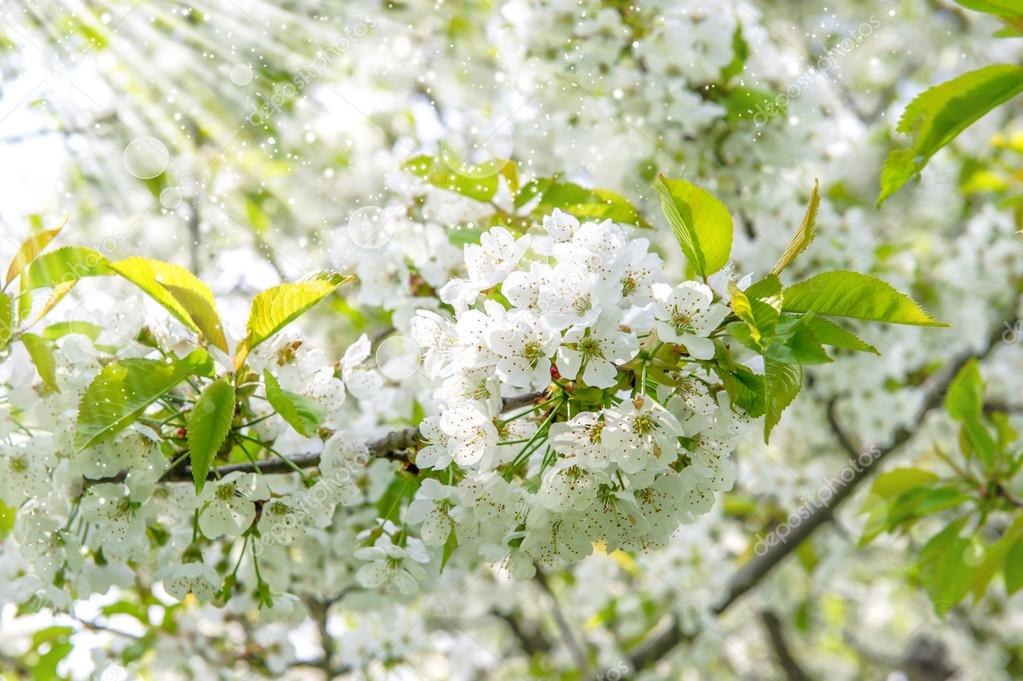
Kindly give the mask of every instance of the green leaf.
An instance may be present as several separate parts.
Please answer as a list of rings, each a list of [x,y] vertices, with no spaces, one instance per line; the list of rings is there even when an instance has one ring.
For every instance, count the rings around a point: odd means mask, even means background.
[[[994,438],[980,419],[968,419],[963,422],[960,437],[960,443],[965,451],[970,451],[980,459],[985,469],[991,469],[995,463],[997,452],[997,444]]]
[[[784,252],[771,270],[772,274],[778,275],[808,247],[815,237],[815,222],[820,202],[819,181],[815,180],[809,204],[798,229]]]
[[[820,274],[783,290],[783,310],[795,312],[813,312],[817,314],[837,316],[901,324],[929,326],[948,326],[930,317],[917,303],[882,280],[863,274],[847,271],[833,271]]]
[[[732,403],[745,411],[753,418],[759,417],[765,413],[764,386],[764,377],[755,373],[747,367],[740,365],[734,365],[733,367],[720,371],[719,376]]]
[[[877,200],[878,206],[924,168],[931,157],[968,127],[999,105],[1008,101],[1023,91],[1023,67],[1006,64],[998,64],[975,70],[926,90],[909,103],[896,128],[899,132],[913,136],[910,147],[891,151],[884,164],[881,175],[881,190]]]
[[[183,358],[166,361],[147,359],[126,359],[106,365],[88,387],[80,401],[75,436],[75,447],[83,449],[108,440],[135,421],[148,406],[190,376],[211,376],[214,369],[213,362],[207,350],[196,349]]]
[[[254,348],[272,336],[335,291],[339,287],[353,278],[334,272],[321,272],[306,280],[298,282],[281,284],[259,293],[252,302],[247,327],[247,334],[237,349],[235,356],[235,368],[240,367],[248,353]]]
[[[5,293],[0,292],[0,350],[6,346],[12,335],[15,328],[14,309],[13,301],[11,297]]]
[[[772,119],[787,114],[787,103],[784,98],[780,98],[776,93],[749,87],[738,87],[729,89],[722,102],[726,110],[726,119],[733,124],[743,120],[752,120],[756,123],[761,125]]]
[[[741,23],[737,22],[736,27],[732,36],[733,59],[722,69],[720,81],[723,85],[727,85],[732,79],[743,71],[750,53],[750,48],[743,36]]]
[[[310,398],[282,389],[275,377],[267,371],[264,371],[264,377],[267,399],[281,417],[293,427],[297,432],[305,437],[313,437],[316,433],[319,426],[326,418],[326,409]]]
[[[642,217],[639,211],[626,199],[617,193],[603,189],[590,189],[574,183],[562,181],[555,178],[540,178],[531,181],[521,188],[516,197],[516,208],[521,208],[539,197],[536,208],[547,212],[556,208],[581,219],[598,220],[610,219],[616,222],[628,224],[643,228],[651,227]]]
[[[932,487],[924,486],[916,487],[908,490],[898,497],[889,510],[887,521],[887,528],[891,529],[909,521],[944,510],[958,506],[965,502],[970,501],[971,497],[954,486],[940,485]]]
[[[761,346],[765,338],[769,338],[773,335],[780,313],[779,309],[757,298],[750,298],[742,291],[738,289],[734,282],[729,282],[729,305],[734,313],[747,324],[751,337],[755,343]]]
[[[768,356],[764,358],[764,384],[765,408],[764,441],[768,442],[770,433],[779,421],[783,411],[793,400],[800,390],[802,383],[802,369],[799,365],[786,363]]]
[[[443,547],[441,564],[439,570],[442,573],[454,552],[458,548],[459,544],[456,532],[453,523],[447,539]]]
[[[104,330],[101,326],[88,322],[77,320],[63,322],[57,322],[48,326],[42,331],[42,335],[49,340],[57,340],[67,335],[74,334],[80,334],[85,336],[94,342]]]
[[[100,252],[86,247],[66,246],[42,255],[34,259],[23,272],[20,287],[22,291],[34,290],[38,288],[55,287],[62,283],[66,285],[84,277],[113,274],[108,261]]]
[[[779,339],[768,347],[766,354],[769,356],[784,362],[805,365],[822,364],[829,363],[833,361],[824,349],[821,343],[811,331],[798,322],[791,330],[787,330],[785,336]]]
[[[938,476],[930,471],[914,468],[897,468],[877,475],[871,487],[871,495],[887,500],[891,500],[914,488],[929,485],[939,480]]]
[[[227,344],[211,291],[205,284],[185,268],[161,261],[142,257],[130,257],[110,264],[111,269],[130,281],[145,292],[188,328],[202,334],[210,344],[227,353]]]
[[[235,410],[235,387],[230,381],[221,379],[210,384],[203,392],[190,413],[187,423],[187,436],[190,460],[196,493],[201,492],[209,470],[210,464],[223,444],[230,430]]]
[[[54,286],[47,301],[39,312],[35,321],[41,319],[66,296],[75,285],[77,280],[70,280],[58,283]],[[24,321],[31,311],[31,298],[30,294],[25,293],[18,297],[18,315],[19,321]]]
[[[972,587],[972,592],[975,599],[981,599],[994,575],[1001,571],[1009,569],[1007,561],[1010,552],[1023,535],[1023,516],[1019,516],[1005,531],[999,539],[985,549],[983,561],[979,565]]]
[[[816,316],[806,315],[802,318],[804,325],[811,330],[816,338],[825,345],[857,351],[872,353],[876,355],[881,354],[875,347],[865,342],[855,335],[842,327],[826,319]]]
[[[971,358],[957,373],[949,385],[945,399],[946,410],[951,418],[958,421],[965,421],[979,419],[982,413],[985,387],[976,358]]]
[[[745,291],[748,298],[763,300],[777,296],[781,293],[782,287],[779,278],[774,274],[768,274],[767,276],[749,286]]]
[[[60,233],[67,221],[66,217],[60,226],[55,228],[36,232],[25,239],[9,266],[4,283],[5,287],[10,284],[37,255]]]
[[[13,529],[16,517],[16,510],[6,505],[0,500],[0,541],[4,540],[10,534]]]
[[[984,424],[982,419],[985,387],[980,372],[978,363],[974,357],[960,369],[949,385],[945,400],[946,409],[951,418],[962,423],[961,441],[969,451],[978,456],[986,467],[990,467],[994,462],[998,447],[995,439]]]
[[[710,193],[682,179],[674,179],[659,175],[654,185],[661,197],[662,209],[686,258],[697,274],[705,278],[723,268],[730,256],[733,234],[733,221],[726,207]]]
[[[751,325],[743,321],[738,321],[727,324],[726,328],[727,332],[744,346],[756,354],[762,354],[764,350],[759,338],[754,338]]]
[[[437,187],[454,192],[475,200],[485,202],[490,201],[496,193],[499,185],[498,176],[506,160],[492,160],[478,166],[469,167],[450,156],[446,156],[447,162],[442,158],[426,155],[420,155],[406,161],[402,167],[431,184]]]
[[[52,392],[60,392],[56,380],[56,365],[52,349],[48,340],[38,335],[27,333],[22,333],[20,339],[28,352],[46,389]]]
[[[971,10],[992,14],[1004,17],[1023,17],[1023,5],[1017,0],[954,0],[960,5]]]
[[[972,547],[971,540],[959,538],[959,533],[965,522],[964,518],[953,523],[930,539],[921,550],[918,565],[920,577],[934,605],[936,612],[941,615],[945,614],[969,592],[976,569],[971,555]]]
[[[1023,539],[1015,543],[1009,550],[1006,556],[1003,572],[1006,588],[1009,595],[1011,595],[1023,588]]]

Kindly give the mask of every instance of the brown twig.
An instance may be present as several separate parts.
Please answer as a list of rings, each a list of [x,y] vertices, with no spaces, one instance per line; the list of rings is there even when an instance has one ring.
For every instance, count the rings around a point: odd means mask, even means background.
[[[765,610],[760,613],[760,617],[768,637],[772,649],[781,667],[789,681],[810,681],[810,677],[803,670],[790,651],[785,638],[782,623],[774,612],[769,610]]]
[[[215,479],[234,472],[257,472],[264,473],[286,473],[294,470],[292,464],[300,468],[309,468],[317,466],[320,460],[320,453],[298,454],[289,458],[290,462],[278,457],[271,458],[260,461],[225,465],[208,471],[207,479]],[[388,434],[367,444],[370,455],[375,458],[385,458],[395,460],[408,461],[408,457],[399,453],[415,446],[419,439],[420,433],[418,427],[408,427]],[[503,399],[503,410],[507,411],[533,403],[545,395],[546,391],[539,391]],[[192,481],[192,467],[183,463],[167,471],[162,478],[163,481]]]
[[[536,570],[535,580],[546,594],[551,602],[551,613],[553,617],[566,646],[574,659],[577,667],[577,671],[585,677],[590,674],[590,666],[584,649],[561,610],[556,597],[541,570]]]

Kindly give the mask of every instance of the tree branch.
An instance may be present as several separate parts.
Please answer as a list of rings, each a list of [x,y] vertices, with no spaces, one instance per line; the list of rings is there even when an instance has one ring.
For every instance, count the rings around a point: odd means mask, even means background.
[[[1014,317],[1020,300],[1016,297],[1012,309],[993,326],[981,348],[976,351],[966,351],[952,358],[932,381],[919,408],[909,421],[897,427],[889,437],[886,444],[869,452],[871,456],[869,463],[857,466],[851,480],[837,489],[827,502],[819,506],[804,520],[791,531],[784,540],[768,548],[764,553],[756,555],[733,575],[727,583],[722,598],[710,609],[713,614],[720,615],[757,584],[817,529],[831,520],[837,507],[850,496],[861,483],[871,476],[881,463],[911,439],[929,413],[942,405],[948,386],[960,369],[972,359],[983,359],[1002,343],[1003,326],[1001,319]],[[681,630],[677,618],[672,617],[670,624],[663,632],[650,639],[630,656],[633,671],[638,671],[654,663],[681,643],[693,637]],[[853,457],[859,457],[859,453],[841,428],[837,428],[836,437],[843,448]],[[835,428],[838,424],[829,406],[829,420]]]
[[[770,610],[765,610],[760,613],[760,618],[767,633],[770,644],[786,676],[789,681],[810,681],[810,677],[806,674],[791,653],[785,639],[782,623],[774,612]]]
[[[542,634],[539,630],[527,632],[513,614],[493,610],[492,615],[506,624],[521,649],[529,658],[539,654],[547,654],[551,648],[551,644]]]
[[[261,461],[226,465],[210,470],[206,479],[215,479],[234,472],[257,472],[264,473],[286,473],[294,470],[292,464],[301,468],[312,468],[320,463],[320,453],[292,455],[288,461],[278,457],[274,457]],[[418,427],[411,427],[392,432],[367,444],[370,455],[376,458],[385,458],[407,462],[407,457],[397,453],[414,447],[419,438],[420,432]],[[503,399],[503,411],[507,411],[531,404],[546,395],[546,391],[537,391]],[[161,481],[192,481],[192,467],[183,463],[167,471]]]
[[[563,639],[574,659],[579,672],[584,676],[589,676],[590,668],[586,653],[581,644],[577,639],[570,625],[561,610],[554,594],[541,570],[537,569],[535,579],[552,603],[552,614]]]

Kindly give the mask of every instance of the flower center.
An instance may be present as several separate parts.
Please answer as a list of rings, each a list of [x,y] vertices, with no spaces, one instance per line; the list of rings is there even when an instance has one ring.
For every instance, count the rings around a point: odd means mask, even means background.
[[[544,358],[545,354],[541,345],[538,341],[531,341],[526,343],[524,350],[524,358],[535,368],[540,360]]]
[[[572,303],[572,308],[577,314],[581,315],[590,310],[591,308],[591,301],[589,295],[583,295],[576,297]]]
[[[676,307],[672,309],[672,323],[679,332],[687,331],[691,326],[692,320],[689,314],[683,312]]]
[[[595,338],[588,336],[578,342],[578,350],[586,360],[596,357],[602,357],[601,345]]]
[[[216,498],[221,501],[227,501],[231,499],[235,496],[236,490],[234,484],[225,484],[218,487],[215,493]]]
[[[640,414],[635,416],[632,422],[633,430],[639,435],[647,435],[657,430],[658,426],[657,422],[648,414]]]
[[[622,284],[622,296],[627,297],[633,293],[638,287],[638,282],[630,275],[624,278]]]
[[[10,462],[10,467],[13,472],[18,474],[26,472],[28,469],[28,463],[27,459],[23,454],[12,458]]]

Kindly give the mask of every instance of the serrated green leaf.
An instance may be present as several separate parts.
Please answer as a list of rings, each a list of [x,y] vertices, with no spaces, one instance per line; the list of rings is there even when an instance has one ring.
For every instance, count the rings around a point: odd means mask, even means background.
[[[808,247],[815,237],[815,222],[820,202],[819,180],[815,180],[810,200],[799,227],[783,254],[772,268],[771,273],[777,276]]]
[[[478,166],[467,166],[449,155],[447,163],[444,159],[428,155],[420,155],[406,161],[402,167],[433,185],[440,188],[457,193],[472,199],[483,202],[490,201],[496,193],[499,185],[498,176],[507,160],[492,160]]]
[[[294,428],[297,432],[305,437],[313,437],[325,419],[327,414],[325,408],[315,401],[302,395],[282,389],[275,377],[267,371],[263,371],[267,399],[281,417]]]
[[[192,473],[197,495],[202,490],[212,461],[223,444],[230,430],[235,410],[235,387],[230,381],[222,379],[210,384],[203,392],[191,411],[187,423],[187,436]]]
[[[215,367],[207,350],[196,349],[184,358],[168,360],[126,359],[106,365],[88,387],[80,401],[75,436],[75,447],[83,449],[108,440],[135,421],[149,405],[190,376],[211,376]]]
[[[983,561],[978,566],[972,587],[972,591],[974,598],[979,600],[984,594],[990,582],[997,573],[1009,569],[1007,561],[1010,552],[1023,536],[1023,516],[1019,516],[1014,521],[1004,532],[998,540],[985,548]]]
[[[14,306],[12,298],[5,293],[0,292],[0,349],[5,348],[15,329]]]
[[[27,333],[21,333],[20,339],[28,352],[46,389],[52,392],[60,392],[56,379],[56,364],[50,342],[46,339],[38,335]]]
[[[767,301],[757,298],[750,298],[733,283],[729,281],[729,304],[732,310],[749,328],[751,338],[762,348],[767,340],[773,336],[780,314],[780,300]]]
[[[968,9],[1004,17],[1023,17],[1023,5],[1017,0],[953,0],[958,4]]]
[[[976,455],[986,467],[990,467],[994,462],[997,450],[997,443],[982,421],[985,386],[976,359],[971,359],[957,373],[950,384],[946,393],[945,406],[951,418],[962,423],[961,442],[967,452]]]
[[[930,317],[917,303],[882,280],[863,274],[847,271],[834,271],[820,274],[783,290],[783,310],[794,312],[813,312],[820,315],[830,315],[891,323],[928,326],[948,326]]]
[[[800,390],[802,383],[802,368],[798,365],[780,361],[771,357],[764,357],[764,402],[765,406],[764,441],[768,442],[770,433],[779,421],[783,411],[793,400]]]
[[[167,310],[186,327],[203,335],[210,344],[227,353],[227,344],[212,293],[206,285],[185,268],[158,260],[141,257],[130,257],[109,264],[111,269],[133,283]]]
[[[898,132],[914,136],[909,147],[892,151],[884,163],[881,176],[881,190],[877,200],[878,206],[924,168],[931,157],[968,127],[996,107],[1023,92],[1023,67],[1006,64],[997,64],[969,72],[925,91],[912,100],[904,112],[897,127]]]
[[[303,314],[332,293],[340,286],[352,279],[352,277],[334,272],[322,272],[306,280],[278,285],[259,293],[252,302],[247,327],[247,334],[237,349],[234,362],[236,368],[240,367],[249,352]]]
[[[36,257],[22,272],[20,288],[23,292],[40,288],[55,287],[61,284],[68,285],[82,278],[101,275],[107,275],[112,273],[107,260],[100,252],[86,247],[66,246]]]
[[[740,365],[735,365],[729,369],[720,371],[719,376],[732,403],[745,411],[753,418],[763,415],[765,410],[764,389],[764,377],[755,373],[747,367]]]
[[[4,504],[3,501],[0,501],[0,541],[8,537],[13,529],[16,517],[16,510]]]
[[[743,71],[750,53],[749,45],[744,38],[741,23],[737,22],[736,27],[732,36],[732,46],[733,56],[731,61],[722,69],[720,81],[723,85],[727,85],[732,79]]]
[[[811,331],[801,324],[797,324],[782,337],[778,339],[768,347],[767,355],[784,362],[805,365],[825,364],[833,361],[824,349],[821,343]]]
[[[556,208],[584,220],[602,220],[606,219],[643,228],[651,227],[633,204],[617,193],[602,189],[590,189],[574,183],[559,180],[555,178],[538,178],[524,185],[516,197],[516,207],[520,208],[539,196],[536,208],[546,213]]]
[[[24,240],[9,266],[5,279],[4,286],[8,285],[18,276],[31,261],[35,259],[60,232],[67,222],[66,216],[62,223],[56,228],[36,232]]]
[[[959,537],[959,533],[965,522],[964,518],[953,523],[931,538],[921,550],[918,565],[919,575],[939,615],[944,615],[968,593],[972,585],[975,572],[975,562],[968,553],[973,549],[970,541]]]
[[[964,421],[980,418],[983,408],[985,386],[979,368],[976,358],[972,358],[961,367],[949,385],[945,398],[945,408],[952,419],[959,421]]]
[[[104,330],[101,326],[88,322],[77,320],[62,322],[57,322],[48,326],[43,329],[42,334],[45,338],[54,341],[71,334],[77,334],[84,335],[94,342]]]
[[[735,87],[729,89],[721,102],[726,110],[726,119],[733,124],[743,120],[752,120],[758,124],[762,124],[779,116],[787,115],[787,101],[775,93],[755,88],[743,87]]]
[[[749,324],[743,321],[737,321],[726,324],[726,331],[746,348],[757,354],[761,354],[764,349],[761,345],[759,339],[754,339],[752,330]]]
[[[831,321],[817,316],[805,315],[802,322],[812,331],[814,335],[822,344],[845,349],[871,353],[879,355],[879,351],[873,346],[865,342],[856,335]]]
[[[1003,572],[1004,579],[1007,591],[1010,596],[1014,594],[1023,587],[1023,540],[1018,540],[1009,550],[1006,556]]]
[[[443,547],[441,564],[439,570],[442,573],[447,564],[454,552],[459,546],[457,535],[453,523],[447,539]]]
[[[953,486],[945,485],[921,486],[908,490],[899,496],[889,510],[887,521],[887,529],[891,529],[909,521],[914,521],[918,518],[961,505],[971,500],[970,496]]]
[[[705,190],[682,179],[674,179],[659,175],[654,184],[655,189],[659,192],[663,211],[685,256],[695,271],[704,278],[722,269],[730,257],[733,234],[733,221],[726,207],[715,197]]]
[[[754,299],[765,300],[777,296],[781,293],[782,287],[779,278],[774,274],[769,274],[762,279],[752,284],[746,288],[744,292],[748,298]]]
[[[41,319],[63,299],[71,290],[77,282],[77,280],[71,280],[58,283],[53,287],[49,297],[38,314],[33,322]],[[18,297],[18,316],[19,322],[23,322],[28,316],[31,311],[31,295],[28,293],[24,293]]]
[[[914,488],[929,485],[939,480],[938,476],[930,471],[914,468],[897,468],[877,475],[871,487],[871,495],[887,500],[891,500]]]

